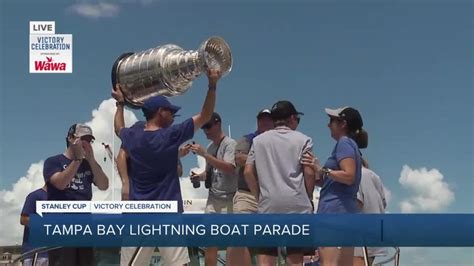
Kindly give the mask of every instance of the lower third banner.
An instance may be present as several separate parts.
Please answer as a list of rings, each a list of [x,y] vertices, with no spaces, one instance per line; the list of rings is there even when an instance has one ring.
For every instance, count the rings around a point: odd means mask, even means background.
[[[30,216],[30,234],[31,244],[36,247],[45,246],[157,246],[239,246],[260,247],[283,246],[307,247],[328,246],[474,246],[474,215],[470,214],[386,214],[382,215],[370,214],[311,215],[295,214],[288,215],[240,214],[163,214],[46,214],[42,217],[35,215]]]

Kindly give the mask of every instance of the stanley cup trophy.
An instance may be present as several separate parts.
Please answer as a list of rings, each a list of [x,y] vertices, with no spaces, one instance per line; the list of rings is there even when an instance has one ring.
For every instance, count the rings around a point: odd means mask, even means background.
[[[218,69],[223,77],[231,71],[232,65],[232,58],[230,48],[226,42],[220,37],[211,37],[202,43],[197,51],[187,51],[176,45],[172,44],[168,44],[137,53],[126,53],[121,55],[114,64],[112,70],[112,81],[114,89],[116,84],[119,83],[127,105],[133,108],[140,108],[145,100],[156,95],[171,96],[181,95],[187,91],[191,86],[194,79],[202,73],[210,69]]]

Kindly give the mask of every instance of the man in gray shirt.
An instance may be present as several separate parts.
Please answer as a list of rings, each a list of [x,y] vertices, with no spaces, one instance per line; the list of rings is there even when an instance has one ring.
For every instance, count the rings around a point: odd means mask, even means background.
[[[310,214],[313,209],[311,201],[315,183],[315,173],[310,167],[302,166],[300,160],[303,154],[312,150],[313,144],[311,138],[295,130],[298,126],[302,113],[297,111],[292,103],[288,101],[279,101],[273,105],[271,112],[275,124],[275,128],[259,135],[253,140],[253,144],[249,153],[244,172],[245,177],[248,187],[258,200],[258,213],[270,214],[275,213],[293,213]],[[272,265],[276,264],[277,248],[269,248],[259,250],[259,264]],[[289,248],[287,260],[289,264],[303,264],[303,248]]]
[[[221,124],[222,120],[218,113],[213,113],[211,119],[201,127],[207,138],[212,141],[206,149],[202,146],[198,144],[192,144],[190,150],[206,159],[206,171],[200,174],[191,174],[191,181],[196,179],[206,182],[206,187],[209,188],[209,193],[205,211],[207,213],[233,213],[233,198],[237,189],[237,181],[235,161],[235,151],[236,141],[224,134]],[[213,247],[208,247],[205,256],[206,265],[217,265],[217,248]]]
[[[257,130],[244,136],[237,142],[235,150],[235,162],[237,167],[238,181],[238,188],[233,200],[233,212],[235,213],[246,214],[257,213],[257,207],[258,203],[254,195],[250,191],[246,183],[244,175],[244,169],[248,153],[255,137],[266,131],[275,128],[271,116],[271,111],[268,109],[262,109],[257,115]],[[251,253],[249,249],[245,247],[233,247],[228,249],[226,262],[230,265],[234,265],[251,266]]]
[[[248,187],[244,175],[244,169],[248,154],[253,143],[253,139],[264,132],[274,128],[274,124],[271,115],[271,111],[268,109],[262,109],[257,115],[257,130],[242,137],[237,143],[235,150],[235,161],[237,166],[238,180],[238,189],[234,197],[234,213],[257,213],[257,207],[258,203]]]

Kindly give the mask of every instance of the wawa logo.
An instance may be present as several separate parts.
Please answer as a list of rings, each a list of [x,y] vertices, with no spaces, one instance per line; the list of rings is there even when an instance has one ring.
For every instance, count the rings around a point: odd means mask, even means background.
[[[65,71],[66,69],[66,63],[62,62],[53,62],[53,58],[51,57],[47,57],[46,55],[46,61],[35,61],[35,71]]]

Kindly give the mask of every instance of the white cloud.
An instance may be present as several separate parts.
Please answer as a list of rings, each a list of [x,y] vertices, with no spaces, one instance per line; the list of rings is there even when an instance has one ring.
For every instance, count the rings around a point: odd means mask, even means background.
[[[405,188],[412,192],[412,195],[407,199],[401,201],[400,206],[402,213],[425,212],[437,212],[447,208],[450,204],[454,202],[455,198],[454,192],[450,188],[448,184],[443,180],[444,178],[442,174],[436,169],[427,170],[426,168],[412,169],[405,164],[402,169],[399,181],[403,188]]]
[[[109,99],[103,101],[98,108],[92,111],[92,119],[84,123],[91,127],[96,139],[93,145],[95,158],[109,178],[109,189],[106,191],[100,191],[94,187],[93,192],[93,200],[120,200],[121,184],[120,178],[109,158],[104,162],[103,158],[106,154],[102,143],[109,144],[113,151],[118,151],[120,145],[120,141],[115,135],[113,131],[113,120],[116,108],[114,99]],[[0,227],[0,245],[4,245],[21,244],[22,235],[23,229],[19,222],[21,209],[28,194],[44,185],[43,172],[43,160],[32,164],[27,171],[26,175],[18,179],[13,185],[12,190],[0,190],[0,210],[2,210],[2,224],[9,225]],[[180,178],[183,199],[203,199],[207,198],[207,190],[203,186],[199,189],[194,189],[188,178]],[[138,120],[133,112],[126,110],[124,111],[125,123],[128,127]],[[191,169],[199,172],[205,168],[205,160],[201,158],[198,161],[198,167]],[[63,152],[61,151],[51,151],[51,155]],[[196,202],[199,206],[201,206],[203,202]]]
[[[86,0],[68,7],[67,11],[83,17],[95,19],[109,17],[116,17],[120,12],[122,4],[137,4],[147,7],[157,0],[132,0],[112,1],[96,0],[90,1]]]
[[[84,17],[97,19],[103,17],[114,17],[118,15],[120,10],[119,6],[114,4],[103,2],[99,2],[97,3],[81,3],[75,4],[69,7],[68,10],[76,14]]]
[[[30,192],[43,186],[44,184],[42,172],[43,166],[43,161],[33,163],[29,168],[25,176],[19,178],[11,190],[0,190],[0,209],[2,212],[2,222],[3,226],[0,226],[0,245],[22,244],[21,243],[23,228],[20,224],[20,214],[26,197]]]

